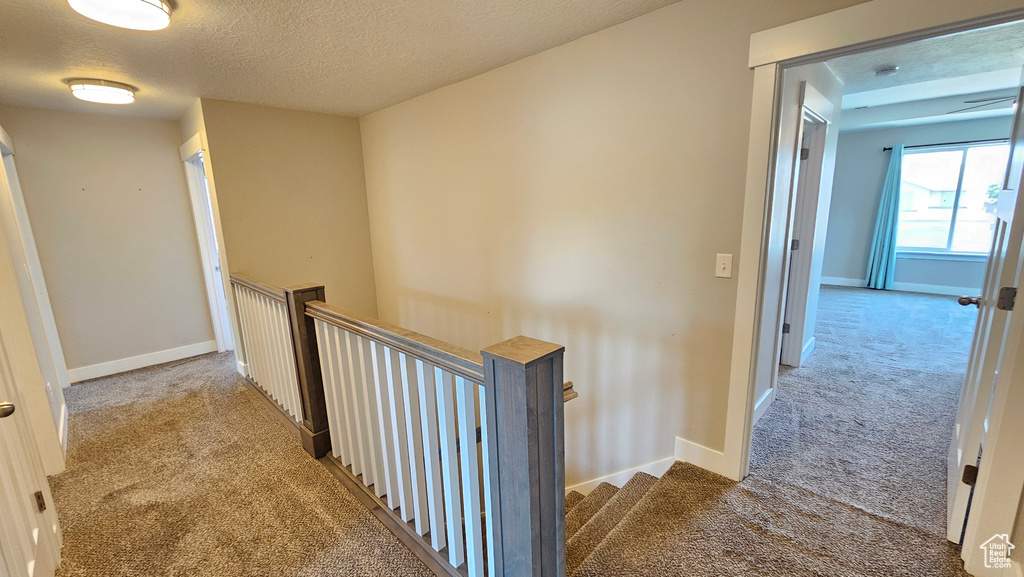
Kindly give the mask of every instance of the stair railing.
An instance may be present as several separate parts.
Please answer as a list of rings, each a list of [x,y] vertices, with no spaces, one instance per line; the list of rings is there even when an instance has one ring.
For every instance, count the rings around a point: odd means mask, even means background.
[[[257,281],[244,275],[234,274],[229,276],[236,309],[236,318],[241,342],[236,345],[236,354],[247,378],[293,420],[298,421],[302,416],[289,316],[284,289]]]
[[[316,458],[331,459],[411,529],[423,545],[434,551],[450,575],[562,577],[566,574],[565,529],[563,404],[578,394],[562,379],[563,346],[520,336],[475,352],[327,304],[321,285],[304,285],[282,289],[269,288],[241,275],[232,275],[247,366],[266,367],[265,332],[249,332],[245,326],[262,328],[263,310],[253,319],[253,295],[278,303],[277,294],[283,295],[294,356],[292,363],[301,411],[300,432],[304,449]],[[265,372],[257,368],[255,382]]]

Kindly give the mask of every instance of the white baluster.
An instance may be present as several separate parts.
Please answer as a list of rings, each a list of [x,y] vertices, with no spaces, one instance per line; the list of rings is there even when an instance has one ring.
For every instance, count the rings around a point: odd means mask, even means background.
[[[331,339],[334,350],[335,368],[337,381],[337,393],[341,401],[340,409],[341,409],[340,419],[344,427],[344,442],[347,460],[343,463],[352,467],[355,473],[356,446],[353,425],[350,408],[350,395],[346,380],[347,369],[344,365],[343,358],[344,354],[342,340],[344,331],[332,325],[331,330],[332,334]]]
[[[377,422],[376,396],[373,386],[373,377],[370,373],[372,366],[372,361],[369,354],[370,344],[368,340],[356,335],[351,335],[354,347],[354,361],[355,375],[362,403],[361,421],[363,426],[363,439],[366,444],[366,455],[371,476],[366,486],[374,486],[386,484],[380,473],[383,469],[380,454],[379,426]],[[368,481],[364,474],[364,482]]]
[[[456,375],[455,384],[458,410],[461,468],[463,487],[464,518],[466,535],[466,560],[469,577],[480,577],[484,576],[483,553],[483,537],[481,519],[480,487],[479,476],[480,472],[476,436],[476,419],[475,384]]]
[[[485,512],[487,553],[488,559],[488,576],[501,576],[502,570],[498,564],[501,559],[501,544],[500,505],[497,490],[498,472],[496,448],[496,437],[493,429],[496,418],[493,405],[488,405],[487,398],[488,393],[484,387],[474,384],[479,398],[482,456],[483,489]]]
[[[348,391],[348,417],[351,423],[351,428],[354,435],[355,452],[352,459],[352,472],[362,477],[362,484],[369,486],[373,484],[370,469],[370,463],[367,456],[366,432],[359,416],[362,401],[359,397],[359,386],[355,379],[355,372],[356,354],[352,341],[356,336],[344,329],[341,333],[342,343],[342,359],[344,367],[345,387]]]
[[[329,428],[332,445],[332,453],[334,457],[340,458],[344,464],[345,460],[342,456],[342,444],[339,432],[343,425],[340,416],[337,388],[332,361],[333,350],[330,340],[331,327],[319,320],[314,320],[315,326],[320,363],[326,402]]]
[[[420,421],[417,366],[418,360],[406,354],[401,369],[401,383],[404,399],[404,410],[406,418],[406,427],[412,502],[412,514],[414,518],[416,532],[421,536],[426,533],[428,525],[427,503],[423,455],[422,431]]]
[[[265,353],[265,357],[268,362],[268,369],[270,373],[267,383],[271,397],[276,401],[280,402],[279,384],[280,380],[280,374],[276,357],[273,351],[273,337],[270,331],[270,324],[268,318],[268,299],[262,295],[258,295],[260,324],[261,336]]]
[[[436,396],[438,404],[438,414],[439,440],[441,451],[441,462],[444,491],[444,502],[446,510],[446,521],[449,561],[457,568],[465,561],[465,549],[463,541],[462,512],[462,494],[459,476],[458,452],[456,446],[456,423],[453,386],[451,374],[438,368],[435,372]]]
[[[440,471],[440,449],[438,441],[437,409],[435,396],[434,367],[417,359],[416,367],[419,397],[420,418],[423,443],[424,463],[424,479],[426,487],[427,507],[429,515],[429,528],[432,547],[439,552],[446,544],[444,521],[443,489]]]
[[[396,470],[394,464],[392,431],[390,405],[390,388],[387,383],[386,364],[385,356],[387,349],[383,345],[370,341],[371,355],[371,368],[378,415],[378,423],[384,482],[375,485],[377,496],[387,495],[388,506],[393,509],[398,507]]]
[[[297,368],[295,362],[295,356],[294,347],[291,336],[291,329],[288,318],[287,305],[279,304],[278,321],[282,330],[287,380],[286,385],[289,399],[288,410],[294,419],[301,421],[302,415],[298,381]]]
[[[394,464],[396,473],[398,500],[402,519],[407,522],[412,518],[412,502],[408,464],[408,458],[407,435],[405,430],[406,424],[404,413],[404,397],[400,383],[401,375],[402,355],[398,350],[390,349],[386,361],[386,372],[388,385],[391,392],[390,406],[392,430]]]

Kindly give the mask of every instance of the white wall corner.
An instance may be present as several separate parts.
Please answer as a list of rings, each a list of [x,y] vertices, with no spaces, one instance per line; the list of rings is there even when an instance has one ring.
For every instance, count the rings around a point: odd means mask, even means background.
[[[566,488],[566,493],[575,491],[585,495],[590,493],[599,485],[603,483],[608,483],[620,488],[632,478],[635,474],[643,472],[659,478],[675,463],[677,459],[673,457],[667,457],[662,459],[633,468],[621,471],[580,483],[574,485]]]
[[[108,362],[73,369],[69,369],[69,376],[72,383],[111,375],[159,364],[217,351],[217,345],[215,340],[203,342]]]
[[[720,475],[732,478],[727,466],[724,452],[717,451],[679,437],[677,437],[675,443],[675,459],[681,461],[687,462]]]
[[[247,376],[247,365],[241,361],[236,360],[236,369],[239,374],[243,376]]]

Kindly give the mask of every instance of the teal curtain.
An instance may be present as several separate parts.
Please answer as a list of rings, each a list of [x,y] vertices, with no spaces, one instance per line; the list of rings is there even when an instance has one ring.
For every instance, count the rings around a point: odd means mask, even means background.
[[[893,145],[890,161],[880,200],[866,277],[867,288],[890,290],[894,288],[894,276],[896,256],[896,249],[902,162],[904,145]]]

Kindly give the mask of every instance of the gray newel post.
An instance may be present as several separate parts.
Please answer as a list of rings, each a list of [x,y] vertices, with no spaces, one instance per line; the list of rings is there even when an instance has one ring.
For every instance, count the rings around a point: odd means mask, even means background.
[[[564,577],[566,572],[564,445],[563,346],[520,336],[483,350],[487,420],[494,424],[496,457],[492,462],[490,473],[497,483],[492,482],[492,511],[498,512],[491,554],[496,556],[496,565],[505,576]]]
[[[303,448],[316,459],[322,457],[330,451],[331,445],[326,406],[314,321],[305,315],[305,303],[311,301],[325,301],[324,285],[306,284],[284,288],[290,323],[302,409],[302,422],[300,426],[300,435]]]

